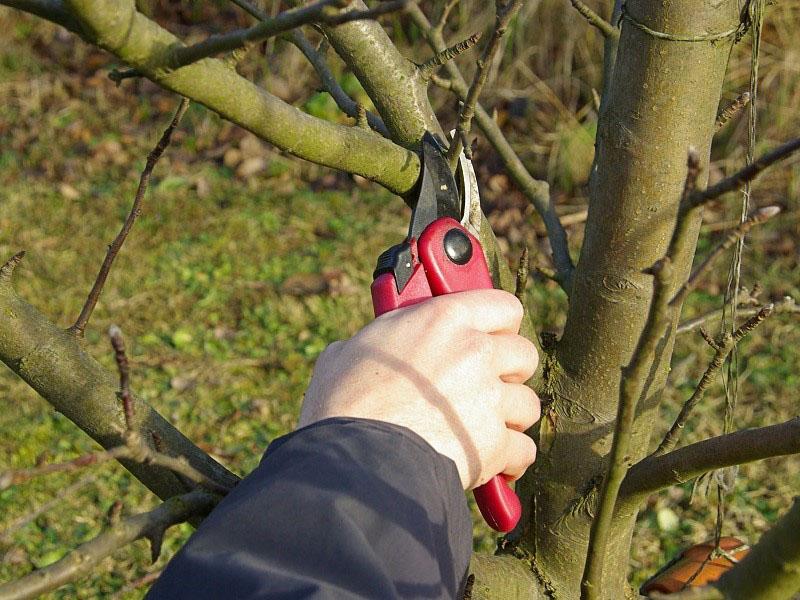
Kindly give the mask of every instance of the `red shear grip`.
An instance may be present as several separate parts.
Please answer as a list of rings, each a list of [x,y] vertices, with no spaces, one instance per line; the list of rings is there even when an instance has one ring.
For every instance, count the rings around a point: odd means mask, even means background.
[[[393,273],[383,273],[374,280],[371,289],[373,304],[376,317],[396,309],[421,302],[430,297],[477,289],[492,289],[493,285],[480,242],[455,220],[444,216],[430,224],[422,233],[418,242],[410,239],[413,273],[401,292],[397,291],[397,285]],[[522,513],[520,501],[504,476],[496,475],[490,481],[474,490],[474,495],[481,513],[488,524],[497,531],[507,533],[517,525]],[[468,239],[471,247],[468,259],[462,265],[450,259],[445,249],[445,236],[455,228]]]
[[[453,218],[443,217],[435,221],[424,230],[418,242],[419,258],[425,269],[429,285],[434,296],[476,289],[490,289],[494,287],[480,242]],[[510,532],[517,524],[521,517],[521,504],[519,499],[506,478],[501,475],[495,475],[490,481],[474,490],[474,496],[483,517],[494,530],[505,533]],[[445,248],[444,238],[452,229],[457,229],[467,236],[472,247],[471,257],[465,264],[459,265],[448,258]]]
[[[510,486],[508,480],[503,475],[496,475],[490,481],[474,490],[474,497],[482,515],[491,528],[500,532],[507,533],[515,528],[521,517],[521,503],[515,492]]]

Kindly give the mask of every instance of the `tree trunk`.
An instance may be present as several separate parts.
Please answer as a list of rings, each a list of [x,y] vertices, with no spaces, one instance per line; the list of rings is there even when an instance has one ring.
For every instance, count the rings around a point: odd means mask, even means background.
[[[703,38],[737,29],[740,20],[736,1],[690,0],[628,0],[614,71],[604,93],[606,109],[600,119],[590,189],[589,215],[580,260],[576,270],[565,332],[545,361],[544,400],[549,402],[540,426],[540,453],[535,466],[518,485],[529,512],[528,522],[515,535],[522,548],[535,556],[536,566],[561,598],[578,598],[593,511],[589,493],[606,470],[619,397],[621,370],[629,361],[645,322],[652,293],[652,277],[642,272],[664,256],[673,231],[679,201],[686,176],[687,150],[693,145],[707,165],[715,117],[734,35],[715,41],[676,41],[652,34],[661,31],[673,36]],[[646,454],[659,392],[664,385],[672,350],[672,333],[663,344],[650,375],[633,434],[631,462]],[[624,598],[630,539],[636,513],[619,517],[606,565],[603,593],[608,598]],[[690,267],[699,223],[693,223],[691,239],[676,261],[676,279],[684,280]]]

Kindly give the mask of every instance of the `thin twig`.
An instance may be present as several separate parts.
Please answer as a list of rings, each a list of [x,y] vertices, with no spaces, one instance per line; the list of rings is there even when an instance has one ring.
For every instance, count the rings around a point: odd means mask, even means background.
[[[603,597],[601,585],[607,548],[618,494],[629,467],[629,450],[636,410],[647,378],[647,373],[656,358],[656,353],[659,343],[667,331],[672,312],[669,305],[669,289],[673,276],[672,264],[669,258],[663,258],[651,269],[654,276],[654,290],[648,317],[629,365],[623,368],[618,409],[611,450],[608,459],[608,467],[601,486],[596,517],[592,521],[586,562],[581,584],[581,600],[596,600]]]
[[[678,325],[676,332],[678,334],[682,334],[690,332],[697,328],[702,326],[707,323],[722,318],[723,309],[717,309],[699,316],[685,320]],[[774,308],[773,315],[784,314],[800,315],[800,307],[792,297],[786,296],[782,300],[778,301],[773,304]],[[760,309],[748,306],[740,306],[736,313],[744,317],[749,317],[757,314]]]
[[[58,561],[46,567],[37,570],[22,578],[0,586],[0,598],[7,600],[19,600],[34,598],[74,580],[87,573],[95,566],[122,547],[140,539],[149,539],[153,548],[157,549],[165,530],[190,518],[206,514],[219,502],[219,497],[200,490],[196,490],[183,495],[172,497],[151,511],[138,514],[120,521],[92,540],[81,545]]]
[[[529,269],[529,251],[527,245],[523,249],[520,259],[516,275],[515,295],[519,301],[525,304],[524,299]]]
[[[114,68],[109,72],[108,77],[119,86],[124,79],[142,77],[143,75],[139,70],[135,69],[118,69]]]
[[[129,582],[125,585],[112,596],[110,600],[115,600],[123,598],[130,592],[146,586],[151,586],[161,575],[164,569],[159,569],[145,574]]]
[[[7,260],[0,268],[0,282],[10,282],[16,267],[20,264],[26,253],[25,251],[20,251]]]
[[[652,456],[659,456],[671,451],[676,447],[680,440],[681,434],[693,410],[702,399],[706,391],[724,363],[727,357],[738,342],[771,315],[774,309],[774,304],[762,308],[733,334],[725,332],[719,341],[715,342],[715,353],[707,368],[694,391],[683,405],[673,424]]]
[[[165,67],[176,69],[220,53],[229,52],[283,33],[309,23],[322,23],[338,25],[357,20],[371,19],[375,17],[404,9],[411,0],[390,0],[382,2],[373,8],[365,10],[338,10],[337,6],[341,4],[340,0],[318,0],[311,4],[287,10],[273,17],[264,16],[259,23],[252,27],[223,34],[213,35],[196,44],[176,48],[172,53]]]
[[[468,143],[464,141],[468,137],[478,98],[486,82],[491,65],[500,46],[500,42],[503,37],[510,22],[517,12],[521,4],[520,0],[510,0],[504,4],[496,0],[496,14],[494,30],[491,38],[477,63],[477,69],[460,111],[457,127],[457,134],[452,142],[448,151],[448,159],[454,173],[458,163],[458,158],[464,148],[469,147]]]
[[[574,267],[570,254],[566,233],[554,209],[547,182],[535,179],[530,173],[510,144],[492,116],[478,103],[475,108],[478,125],[498,155],[514,182],[531,203],[544,221],[553,255],[553,262],[558,273],[557,281],[568,294],[571,290]],[[432,50],[436,52],[444,51],[447,47],[440,30],[435,30],[417,4],[413,4],[408,7],[408,14],[412,20],[420,29]],[[442,65],[449,76],[447,89],[463,102],[466,97],[468,86],[457,65],[453,60]],[[441,79],[432,76],[432,81],[438,85]]]
[[[108,247],[107,252],[92,288],[75,323],[68,330],[78,336],[83,337],[86,326],[97,303],[113,263],[134,223],[141,211],[141,204],[148,186],[153,169],[171,141],[172,135],[189,106],[189,98],[182,98],[171,122],[147,157],[145,166],[141,174],[138,186],[131,209],[119,233]]]
[[[692,207],[696,207],[725,194],[736,190],[743,184],[753,180],[761,173],[775,163],[791,156],[800,149],[800,138],[796,138],[763,155],[733,175],[702,191],[697,191],[689,198],[688,205]]]
[[[744,235],[755,226],[765,222],[780,212],[780,208],[776,206],[769,206],[756,211],[729,234],[706,258],[692,273],[685,283],[679,288],[670,304],[674,306],[680,306],[690,292],[694,290],[704,275],[709,271],[715,260],[733,246]]]
[[[670,486],[682,484],[710,471],[774,457],[800,453],[800,416],[781,424],[751,429],[746,429],[712,438],[682,447],[661,456],[649,456],[639,461],[629,469],[620,492],[620,499],[636,499]]]
[[[574,8],[593,26],[599,30],[604,37],[608,38],[617,39],[620,35],[620,30],[612,25],[580,0],[570,0]]]
[[[133,424],[134,412],[129,380],[129,363],[126,355],[124,341],[120,328],[113,324],[109,329],[109,337],[115,353],[115,359],[120,377],[120,398],[123,404],[123,408],[126,426],[127,430],[133,430]]]
[[[88,474],[66,487],[60,487],[58,496],[49,500],[42,504],[33,508],[31,512],[22,515],[9,523],[5,524],[0,532],[0,544],[8,544],[12,543],[12,535],[38,518],[42,514],[51,510],[61,503],[78,498],[77,492],[85,486],[95,482],[97,478],[93,474]],[[0,490],[2,486],[3,475],[0,475]]]
[[[751,96],[750,92],[746,91],[741,94],[729,104],[722,109],[719,113],[716,120],[716,131],[720,131],[733,117],[749,104]]]
[[[444,4],[441,12],[437,19],[436,23],[433,27],[433,29],[441,34],[449,16],[451,12],[459,2],[461,0],[448,0]]]
[[[334,100],[339,108],[348,116],[354,119],[358,119],[358,104],[344,91],[331,71],[322,53],[317,50],[299,30],[294,30],[286,38],[301,51],[314,68],[320,78],[322,85]],[[385,137],[390,139],[390,134],[383,120],[371,111],[367,111],[366,115],[367,121],[370,127]]]
[[[668,248],[666,255],[673,263],[689,251],[687,247],[690,243],[692,227],[699,209],[688,208],[688,200],[696,190],[701,170],[701,162],[699,154],[694,147],[689,147],[687,154],[687,172],[676,218],[676,224]]]
[[[447,62],[470,49],[480,40],[482,33],[478,31],[469,37],[447,48],[443,51],[437,53],[418,67],[420,76],[426,79],[430,79],[432,74],[440,67]]]
[[[67,473],[76,471],[92,465],[100,464],[114,460],[130,460],[142,464],[150,464],[166,468],[202,486],[208,490],[220,494],[227,494],[231,489],[215,482],[189,464],[185,458],[172,456],[157,452],[146,445],[137,433],[129,431],[124,434],[125,445],[107,450],[86,454],[71,460],[59,463],[51,463],[25,469],[11,470],[0,473],[0,491],[26,482],[34,478],[56,473]]]

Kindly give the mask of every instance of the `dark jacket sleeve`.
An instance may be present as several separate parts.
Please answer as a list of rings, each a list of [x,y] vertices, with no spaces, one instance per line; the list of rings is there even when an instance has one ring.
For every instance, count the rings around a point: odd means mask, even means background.
[[[339,418],[322,421],[272,442],[260,464],[211,513],[168,566],[147,597],[151,600],[222,599],[364,598],[385,600],[397,598],[457,598],[464,584],[471,550],[471,521],[455,465],[408,429],[375,421]]]

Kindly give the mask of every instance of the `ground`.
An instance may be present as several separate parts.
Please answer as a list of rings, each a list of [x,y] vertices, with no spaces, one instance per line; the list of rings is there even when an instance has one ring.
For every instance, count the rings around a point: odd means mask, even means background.
[[[224,465],[242,476],[252,469],[271,440],[291,430],[316,357],[329,342],[351,335],[372,317],[368,288],[378,252],[404,237],[409,211],[399,199],[369,184],[285,157],[198,106],[191,107],[173,145],[159,164],[141,216],[119,258],[86,334],[85,349],[112,370],[113,359],[106,332],[112,322],[122,327],[130,351],[133,389]],[[55,322],[66,328],[76,317],[106,249],[128,211],[144,159],[178,101],[147,82],[129,81],[117,88],[106,76],[113,62],[52,29],[1,10],[4,45],[0,50],[0,259],[24,248],[28,253],[14,280],[19,293]],[[113,504],[121,500],[123,516],[153,507],[156,500],[121,467],[109,464],[71,474],[43,478],[0,492],[0,582],[53,562],[106,527]],[[737,428],[775,423],[797,414],[797,390],[800,379],[800,335],[795,317],[773,317],[741,347],[742,380],[735,420]],[[96,448],[93,442],[2,366],[0,370],[0,470],[72,458]],[[751,236],[744,266],[744,282],[761,284],[764,298],[800,297],[800,269],[797,245],[800,172],[796,162],[757,188],[757,204],[780,203],[785,216]],[[690,484],[651,497],[640,518],[631,564],[636,584],[685,545],[712,537],[717,502],[698,493],[692,504]],[[729,497],[723,533],[753,540],[779,516],[800,488],[800,459],[777,459],[742,469]],[[142,597],[150,575],[159,571],[191,532],[183,525],[166,536],[162,558],[151,566],[145,541],[119,551],[86,578],[51,595],[58,598]],[[512,260],[527,242],[537,264],[546,265],[538,223],[500,172],[481,169],[491,217]],[[798,93],[796,61],[784,60],[779,29],[766,48],[764,93],[768,100],[760,146],[769,147],[799,131],[789,116]],[[582,137],[594,129],[588,116],[580,127],[564,126],[554,138],[542,171],[566,191],[558,200],[565,210],[580,210],[587,192],[580,178],[586,162]],[[661,431],[704,370],[711,352],[698,337],[689,333],[678,340]],[[527,288],[535,321],[542,330],[559,332],[567,301],[554,283],[533,277]],[[720,383],[711,388],[686,437],[693,440],[721,433],[723,401]],[[728,270],[722,262],[712,278],[689,300],[686,317],[718,307]],[[741,125],[722,137],[716,170],[725,170],[737,159]],[[700,254],[719,240],[718,223],[732,218],[736,210],[710,210]],[[295,102],[316,114],[333,114],[332,104],[321,94]],[[476,518],[476,547],[491,550],[494,538]],[[286,95],[299,97],[285,77],[271,83]],[[581,224],[570,227],[573,248],[580,248]],[[731,89],[741,89],[742,71],[733,69]],[[554,97],[569,95],[569,86],[552,84]],[[343,78],[353,93],[360,93],[351,78]],[[517,118],[513,104],[505,117]]]

